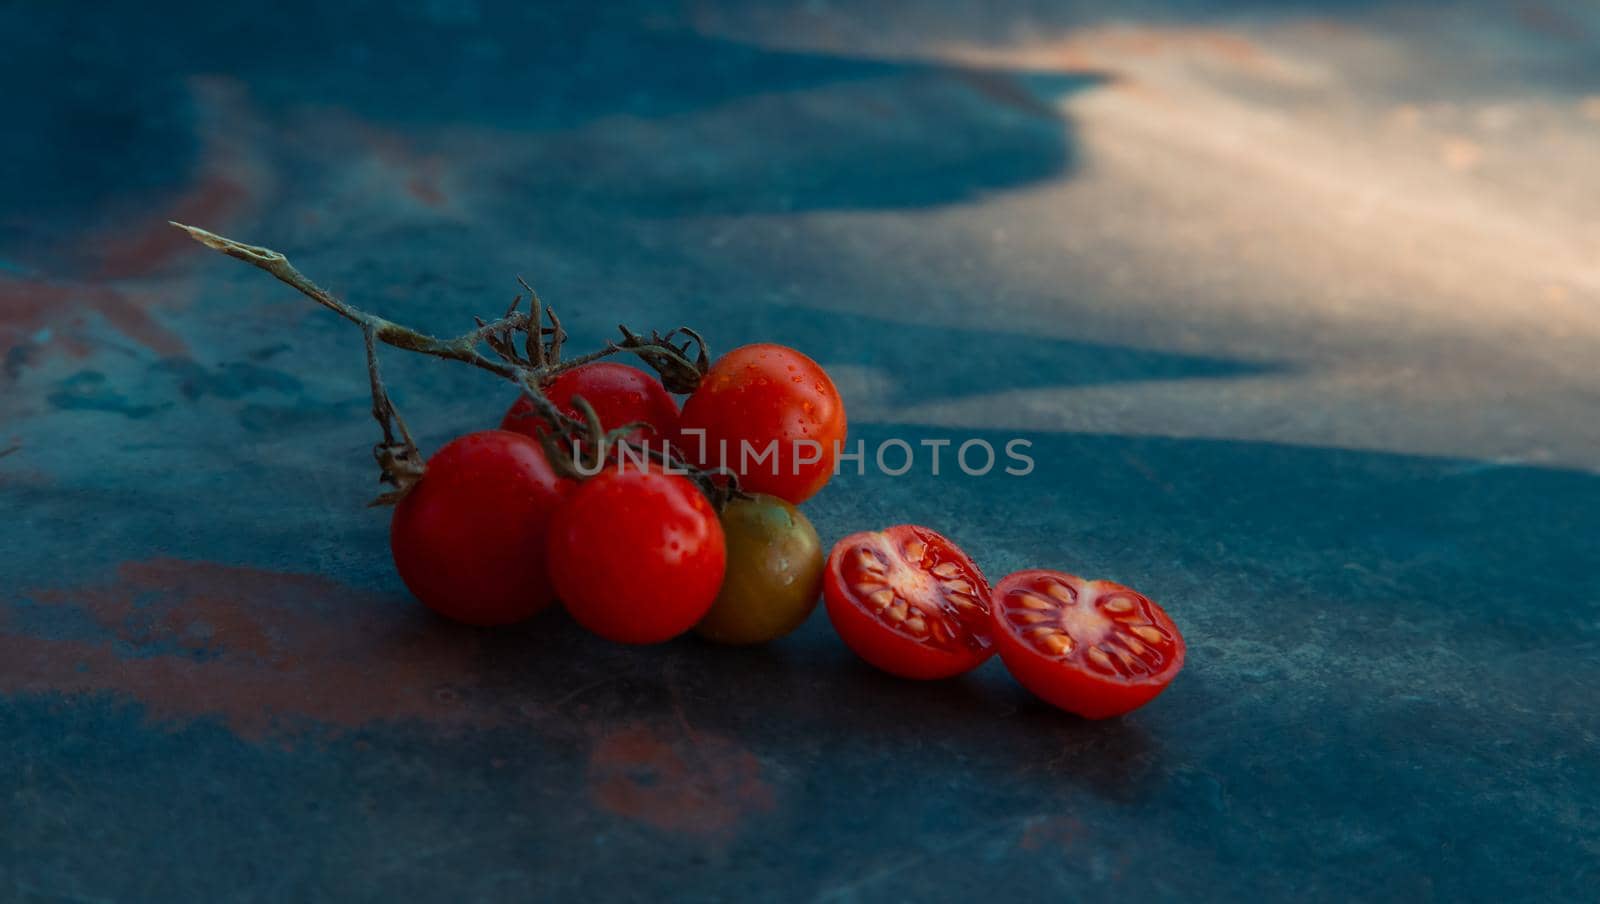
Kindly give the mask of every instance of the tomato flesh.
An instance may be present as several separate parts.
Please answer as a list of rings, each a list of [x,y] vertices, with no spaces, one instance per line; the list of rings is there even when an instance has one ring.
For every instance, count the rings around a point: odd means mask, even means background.
[[[923,526],[899,525],[880,532],[865,532],[848,536],[834,546],[827,563],[824,591],[828,615],[845,644],[869,663],[889,673],[913,679],[939,679],[963,673],[981,664],[991,655],[990,588],[976,565],[951,541]]]
[[[726,556],[723,533],[711,503],[687,478],[654,470],[646,472],[631,468],[611,468],[579,484],[552,516],[546,553],[556,593],[575,620],[601,637],[622,643],[645,644],[662,642],[690,630],[707,612],[718,594],[724,575]]]
[[[477,625],[498,625],[519,621],[534,614],[554,600],[554,589],[541,554],[551,516],[573,483],[556,475],[539,444],[523,435],[502,431],[484,431],[465,435],[444,446],[428,460],[424,476],[396,506],[391,519],[390,542],[397,571],[410,591],[432,610],[451,619]]]
[[[1095,720],[1120,715],[1145,704],[1164,690],[1183,666],[1186,647],[1181,634],[1162,608],[1133,589],[1109,581],[1091,580],[1052,570],[1025,570],[1007,576],[994,589],[992,608],[995,640],[1003,662],[1015,678],[1036,695],[1061,709]]]
[[[678,424],[678,405],[656,376],[635,368],[613,361],[596,361],[561,372],[543,388],[546,396],[558,409],[569,416],[582,418],[573,400],[580,396],[593,407],[604,428],[609,430],[635,421],[650,425],[651,431],[635,430],[629,438],[636,441],[648,440],[654,444],[664,443],[671,438]],[[500,428],[537,438],[545,426],[531,400],[524,395],[518,398],[505,415]]]

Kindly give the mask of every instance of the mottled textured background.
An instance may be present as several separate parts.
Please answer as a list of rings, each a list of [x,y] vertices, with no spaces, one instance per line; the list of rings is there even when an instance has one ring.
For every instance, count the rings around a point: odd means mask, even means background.
[[[0,451],[0,716],[0,898],[32,901],[630,899],[1543,899],[1600,899],[1600,12],[1593,4],[908,2],[501,4],[463,0],[296,3],[0,4]],[[964,679],[924,686],[876,675],[840,646],[822,615],[770,649],[616,648],[585,636],[557,611],[511,631],[470,631],[427,616],[393,576],[368,453],[373,437],[357,333],[262,274],[199,249],[163,225],[170,216],[275,247],[351,301],[443,333],[503,307],[526,274],[587,345],[615,326],[696,325],[721,348],[760,338],[797,344],[837,375],[858,438],[1031,438],[1039,467],[1029,478],[844,475],[807,507],[825,538],[907,520],[953,535],[992,575],[1043,564],[1131,583],[1165,604],[1189,637],[1189,667],[1164,697],[1124,720],[1087,724],[1037,705],[994,662]],[[475,371],[394,354],[385,359],[398,399],[428,446],[496,421],[508,393]]]

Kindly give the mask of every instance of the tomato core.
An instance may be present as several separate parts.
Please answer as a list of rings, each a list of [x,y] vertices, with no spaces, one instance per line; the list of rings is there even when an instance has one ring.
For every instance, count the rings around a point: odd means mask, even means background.
[[[846,553],[841,564],[842,575],[854,593],[879,620],[903,634],[944,649],[980,649],[986,646],[969,631],[960,629],[962,619],[982,621],[987,611],[975,594],[973,583],[963,577],[963,567],[954,561],[941,559],[928,543],[914,536],[896,550],[894,537],[881,533],[869,536]]]
[[[1011,588],[998,603],[1006,619],[1035,650],[1058,659],[1077,660],[1092,670],[1111,677],[1137,678],[1159,674],[1177,654],[1175,637],[1159,625],[1148,600],[1131,590],[1109,582],[1079,580],[1076,584],[1054,576],[1041,576],[1023,586]]]

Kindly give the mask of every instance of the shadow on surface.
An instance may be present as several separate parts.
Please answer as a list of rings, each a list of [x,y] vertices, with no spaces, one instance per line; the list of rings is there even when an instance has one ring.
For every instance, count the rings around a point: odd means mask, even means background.
[[[585,4],[290,4],[274,7],[267,26],[259,9],[169,3],[156,16],[136,7],[109,8],[86,18],[52,6],[14,5],[0,10],[0,84],[45,83],[50,90],[17,92],[10,109],[11,137],[0,143],[0,192],[14,208],[0,219],[7,245],[37,253],[28,240],[41,232],[71,235],[116,211],[161,208],[194,177],[202,115],[192,94],[194,80],[224,78],[243,87],[246,104],[264,114],[268,128],[226,136],[228,141],[263,142],[255,151],[280,163],[297,152],[295,141],[322,142],[291,117],[306,111],[333,110],[425,145],[465,126],[517,136],[565,132],[603,119],[613,124],[528,168],[561,183],[560,193],[647,214],[921,206],[948,203],[1057,176],[1072,165],[1071,147],[1050,99],[1096,82],[1093,77],[1033,75],[766,49],[703,36],[681,25],[656,24],[647,7],[596,7]],[[660,127],[655,146],[617,125],[690,116]],[[352,148],[352,156],[377,156],[381,150]],[[473,160],[450,161],[473,173]]]
[[[30,841],[30,872],[53,843],[43,818],[69,825],[121,806],[98,870],[78,870],[86,888],[104,890],[139,859],[212,852],[219,840],[274,832],[354,862],[451,836],[473,841],[384,873],[340,876],[344,888],[450,897],[439,876],[484,875],[516,862],[537,886],[673,883],[711,895],[782,886],[801,898],[842,886],[925,894],[1070,887],[1093,879],[1092,862],[1121,863],[1121,892],[1218,893],[1294,887],[1328,897],[1397,888],[1514,893],[1522,879],[1494,865],[1512,858],[1549,879],[1552,892],[1575,892],[1592,821],[1570,805],[1596,799],[1596,757],[1582,726],[1594,723],[1595,638],[1600,482],[1589,474],[1257,443],[1040,434],[1033,479],[840,477],[810,507],[824,539],[897,520],[929,523],[952,535],[993,575],[1040,564],[1126,581],[1163,602],[1187,634],[1190,665],[1166,695],[1122,721],[1086,724],[1029,701],[994,662],[963,680],[918,685],[871,673],[838,644],[820,611],[797,635],[763,649],[719,649],[689,638],[652,649],[621,648],[586,636],[556,611],[510,632],[480,632],[438,622],[395,593],[369,594],[316,578],[195,565],[143,565],[104,585],[39,591],[3,610],[10,676],[26,675],[50,640],[76,643],[52,679],[7,687],[11,727],[0,775],[30,776],[13,835]],[[71,522],[86,548],[186,550],[195,557],[281,561],[311,571],[293,511],[325,508],[287,473],[268,473],[227,511],[171,509],[159,500],[108,522],[90,494],[0,489],[33,512],[36,535]],[[71,789],[37,777],[67,754],[59,727],[89,723],[116,759],[82,761]],[[369,559],[370,583],[393,588],[378,526],[352,508],[343,532]],[[231,777],[239,773],[304,776],[288,787],[332,789],[309,820],[306,795]],[[152,700],[127,683],[147,656],[170,677]],[[161,882],[203,889],[221,876],[178,867]],[[573,838],[606,845],[604,862],[568,857]],[[128,762],[159,748],[133,793],[123,781]],[[117,715],[129,692],[164,728]],[[933,435],[911,427],[873,427],[865,439]],[[217,825],[224,811],[257,814],[246,827]],[[212,788],[204,814],[192,807],[194,786]],[[198,636],[215,638],[204,656],[183,652]],[[129,793],[166,804],[128,809]],[[905,875],[883,871],[908,859],[921,865]],[[263,705],[280,708],[273,720],[250,720]],[[981,858],[928,856],[956,848]]]
[[[1288,372],[1287,366],[1078,341],[997,328],[942,326],[877,317],[853,312],[780,306],[752,306],[720,313],[716,325],[730,346],[777,337],[831,367],[845,365],[875,369],[887,380],[902,377],[887,387],[888,402],[909,404],[1026,389],[1096,385],[1128,382],[1229,378]]]

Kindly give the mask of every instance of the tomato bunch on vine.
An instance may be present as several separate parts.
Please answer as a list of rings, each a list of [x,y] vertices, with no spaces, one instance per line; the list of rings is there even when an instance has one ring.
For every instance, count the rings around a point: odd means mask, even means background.
[[[768,342],[744,346],[713,359],[703,334],[686,326],[640,334],[622,325],[616,338],[587,353],[565,358],[567,334],[556,314],[526,282],[504,313],[453,337],[437,338],[348,304],[304,277],[282,253],[174,223],[203,245],[262,269],[361,329],[379,439],[372,449],[384,490],[372,504],[391,507],[390,546],[397,573],[414,596],[443,617],[485,627],[521,622],[558,601],[578,624],[611,641],[633,644],[660,643],[692,631],[713,642],[743,644],[770,642],[799,628],[822,600],[842,642],[868,662],[894,675],[925,680],[953,677],[978,667],[997,651],[1015,678],[1045,701],[1091,719],[1115,716],[1144,704],[1166,688],[1185,662],[1185,640],[1163,608],[1127,586],[1044,570],[1017,571],[992,587],[974,561],[948,538],[924,526],[903,525],[845,536],[827,551],[801,505],[832,479],[848,427],[844,403],[824,368],[799,350]],[[517,394],[495,428],[468,432],[425,458],[383,382],[378,348],[388,347],[471,365],[513,384]],[[632,354],[648,371],[611,359]]]

